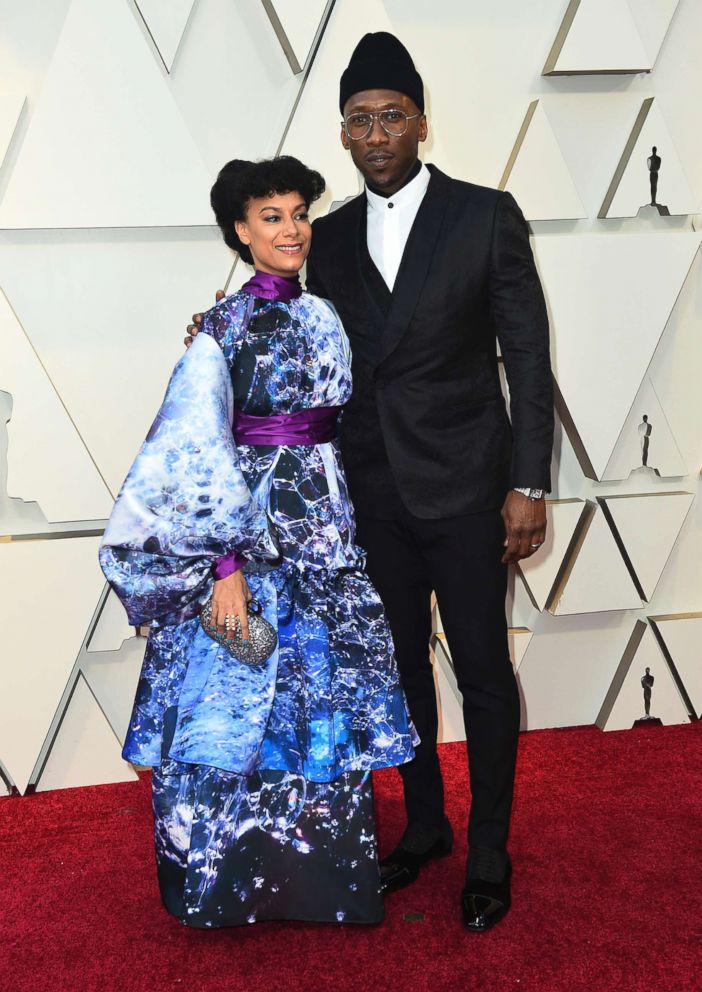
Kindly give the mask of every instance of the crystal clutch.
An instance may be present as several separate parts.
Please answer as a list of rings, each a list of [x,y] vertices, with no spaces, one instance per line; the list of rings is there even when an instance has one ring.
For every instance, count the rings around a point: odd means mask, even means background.
[[[273,652],[277,643],[277,634],[274,628],[262,615],[261,605],[254,599],[248,605],[249,641],[244,641],[241,636],[240,627],[237,617],[235,630],[231,632],[219,632],[212,622],[212,601],[209,600],[202,609],[200,615],[200,622],[207,635],[227,649],[236,659],[248,665],[254,666],[265,662]]]

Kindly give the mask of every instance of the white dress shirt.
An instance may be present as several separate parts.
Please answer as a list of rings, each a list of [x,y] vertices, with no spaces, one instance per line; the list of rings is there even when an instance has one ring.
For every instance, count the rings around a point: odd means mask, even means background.
[[[389,288],[392,291],[410,230],[413,224],[432,175],[422,162],[420,170],[416,176],[396,193],[388,198],[378,195],[366,187],[367,205],[367,245],[371,257]]]

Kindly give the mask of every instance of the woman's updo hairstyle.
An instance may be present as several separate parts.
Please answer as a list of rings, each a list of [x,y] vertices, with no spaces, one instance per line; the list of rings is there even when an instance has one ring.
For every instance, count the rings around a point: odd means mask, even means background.
[[[211,190],[210,201],[217,221],[227,245],[238,253],[246,263],[253,264],[253,258],[249,246],[240,241],[234,226],[235,221],[244,221],[249,200],[298,191],[308,208],[325,191],[325,181],[319,173],[310,169],[297,159],[291,156],[285,155],[257,162],[242,160],[232,160],[222,168]]]

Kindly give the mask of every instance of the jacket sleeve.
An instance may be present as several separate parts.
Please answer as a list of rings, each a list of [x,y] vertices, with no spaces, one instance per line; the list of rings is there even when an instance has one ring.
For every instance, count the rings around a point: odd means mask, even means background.
[[[549,326],[544,296],[531,249],[527,224],[514,198],[508,193],[502,193],[496,207],[491,252],[490,291],[491,314],[503,357],[510,394],[513,445],[510,483],[512,487],[538,488],[551,491],[550,469],[554,430],[553,389],[549,352]]]
[[[167,388],[165,399],[118,495],[99,550],[100,565],[126,609],[130,623],[177,623],[195,616],[212,589],[211,569],[217,558],[236,552],[255,562],[273,564],[278,558],[277,544],[264,506],[258,506],[243,477],[232,432],[233,396],[229,368],[236,352],[237,319],[227,300],[204,316],[203,330],[177,364]]]

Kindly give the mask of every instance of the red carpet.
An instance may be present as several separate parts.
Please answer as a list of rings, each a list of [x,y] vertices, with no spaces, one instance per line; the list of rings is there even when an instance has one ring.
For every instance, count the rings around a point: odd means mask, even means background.
[[[352,989],[409,992],[698,992],[702,986],[702,899],[700,892],[702,785],[700,767],[702,724],[604,735],[593,728],[536,732],[522,736],[511,849],[515,865],[512,913],[488,935],[471,935],[462,930],[457,911],[466,846],[461,839],[452,858],[432,865],[415,886],[388,898],[386,923],[371,929],[279,924],[216,932],[189,931],[167,916],[160,906],[153,863],[148,776],[139,783],[87,788],[0,800],[1,897],[0,922],[0,989],[4,992],[211,992],[347,992]],[[381,848],[387,851],[403,828],[398,774],[386,771],[376,777]],[[459,839],[465,828],[466,771],[462,744],[442,747],[449,811]]]

